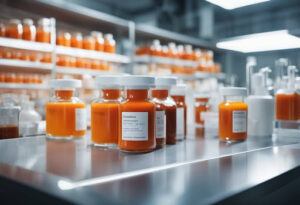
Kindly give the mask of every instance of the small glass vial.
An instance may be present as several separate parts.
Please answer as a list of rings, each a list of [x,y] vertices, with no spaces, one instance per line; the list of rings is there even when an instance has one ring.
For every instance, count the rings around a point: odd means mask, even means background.
[[[100,90],[100,97],[95,102],[91,104],[91,140],[93,144],[97,146],[110,147],[117,147],[118,143],[119,115],[119,106],[121,99],[121,94],[120,77],[115,75],[109,75],[105,76],[96,76],[96,83]]]
[[[186,138],[186,132],[187,134],[186,125],[187,107],[185,102],[186,86],[185,84],[178,84],[178,85],[172,88],[171,91],[171,96],[174,100],[176,103],[176,137],[177,141],[180,141]]]
[[[247,95],[247,91],[246,88],[240,87],[224,87],[220,89],[220,93],[224,96],[223,102],[219,106],[219,139],[222,140],[231,142],[232,141],[237,141],[246,140],[247,136],[247,113],[248,107],[244,100]]]
[[[50,33],[50,19],[46,18],[43,18],[39,19],[37,28],[36,37],[36,41],[39,42],[46,43],[50,43],[51,36]]]
[[[91,50],[95,50],[95,45],[94,38],[91,36],[85,36],[83,40],[83,49]]]
[[[22,39],[24,40],[35,41],[36,35],[36,29],[33,23],[33,20],[28,18],[24,18],[26,19],[23,19],[23,30]]]
[[[13,38],[20,39],[22,38],[23,28],[20,20],[18,19],[10,19],[8,22],[8,24],[5,31],[5,36],[9,38]]]
[[[2,97],[3,104],[0,108],[0,139],[4,139],[17,138],[19,137],[19,119],[20,107],[16,106],[15,105],[14,95],[10,94],[3,94]]]
[[[117,52],[116,51],[116,43],[114,39],[113,40],[113,35],[111,34],[105,34],[104,37],[104,52],[113,53]]]
[[[169,95],[170,87],[176,85],[177,79],[173,77],[157,77],[155,80],[155,88],[151,92],[152,99],[156,106],[156,144],[157,148],[161,147],[165,144],[176,144],[176,104],[174,100]]]
[[[209,96],[205,95],[201,95],[197,94],[199,95],[195,95],[194,114],[195,112],[195,123],[203,127],[204,123],[204,121],[201,116],[201,113],[206,112],[210,110],[210,107],[208,103],[209,99]]]
[[[84,103],[77,97],[78,93],[77,89],[81,87],[81,81],[72,79],[59,79],[50,81],[51,95],[50,101],[46,105],[46,133],[48,137],[59,139],[70,139],[84,136],[86,132],[86,107]]]
[[[71,38],[71,47],[78,48],[82,49],[83,45],[83,38],[81,33],[79,32],[74,32],[76,33],[72,33]]]
[[[120,150],[130,152],[149,152],[156,148],[155,131],[155,105],[148,97],[150,87],[154,87],[155,79],[154,77],[144,76],[124,76],[121,80],[121,85],[125,85],[125,99],[120,103],[119,120],[119,139],[118,143]]]
[[[56,45],[70,47],[71,45],[71,34],[67,32],[59,31],[61,32],[58,32],[56,39]]]
[[[96,51],[100,51],[103,52],[104,50],[104,41],[103,34],[100,32],[96,31],[92,31],[91,34],[91,36],[93,36],[95,43],[95,49]]]

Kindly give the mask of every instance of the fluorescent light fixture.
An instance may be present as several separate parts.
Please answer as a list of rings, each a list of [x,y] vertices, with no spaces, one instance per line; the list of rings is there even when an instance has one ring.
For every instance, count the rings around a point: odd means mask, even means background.
[[[242,36],[231,38],[230,39],[218,42],[216,46],[219,48],[236,51],[247,53],[252,52],[257,52],[277,50],[291,49],[296,48],[300,48],[300,38],[299,38],[288,33],[288,30],[278,30],[280,31],[276,31],[260,33]]]
[[[271,1],[269,0],[205,0],[211,3],[219,6],[229,10],[233,9],[250,5],[264,2]]]

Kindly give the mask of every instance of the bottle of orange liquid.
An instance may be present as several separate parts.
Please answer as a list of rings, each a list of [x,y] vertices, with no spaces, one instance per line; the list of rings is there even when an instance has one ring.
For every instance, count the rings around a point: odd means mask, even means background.
[[[103,52],[104,50],[104,41],[103,34],[100,32],[96,31],[92,31],[91,34],[91,36],[93,36],[95,43],[95,49],[96,51],[100,51]]]
[[[78,91],[77,89],[81,87],[81,81],[72,79],[59,79],[50,81],[51,95],[50,101],[46,105],[46,133],[48,137],[52,137],[58,139],[70,139],[84,136],[86,132],[86,112],[85,105],[78,97]]]
[[[223,102],[219,106],[219,139],[226,141],[235,141],[246,140],[247,136],[247,116],[248,106],[244,101],[247,94],[247,89],[240,87],[224,87],[219,91],[224,97]]]
[[[58,32],[56,39],[56,45],[62,46],[71,47],[71,34],[67,32],[59,31],[61,32]]]
[[[98,87],[99,85],[100,91],[100,97],[95,102],[91,104],[91,140],[94,145],[99,146],[109,147],[113,147],[117,146],[118,142],[119,120],[119,106],[121,98],[121,94],[120,77],[111,75],[112,76],[106,75],[108,76],[96,76],[96,83]]]
[[[41,18],[40,20],[39,18],[36,34],[36,41],[39,42],[46,43],[50,43],[51,38],[50,31],[50,19],[46,18]]]
[[[71,47],[78,48],[80,48],[80,50],[83,46],[83,38],[81,33],[79,32],[74,32],[76,33],[72,33],[71,38]]]
[[[169,93],[170,87],[177,84],[177,79],[173,77],[157,77],[155,80],[155,88],[151,92],[152,99],[156,106],[156,146],[161,148],[165,144],[176,144],[176,104],[174,100],[170,97]]]
[[[297,120],[300,120],[300,77],[296,77],[296,101],[295,105],[296,103],[295,109],[296,107],[296,116]]]
[[[104,52],[113,53],[117,52],[116,51],[116,42],[113,38],[113,35],[111,34],[105,34],[104,37]]]
[[[0,37],[4,37],[5,36],[5,32],[6,28],[4,23],[0,22]]]
[[[120,106],[119,117],[119,139],[118,143],[120,150],[124,151],[133,152],[147,152],[151,151],[156,147],[155,132],[155,104],[149,100],[148,95],[149,88],[154,86],[154,77],[144,76],[124,76],[121,80],[121,84],[125,86],[125,99],[121,102]]]
[[[18,19],[10,19],[8,22],[8,24],[5,31],[5,36],[9,38],[13,38],[20,39],[22,38],[23,28],[20,20]]]
[[[171,96],[174,100],[176,103],[176,137],[177,141],[182,141],[180,140],[186,139],[187,133],[187,106],[185,102],[186,86],[185,84],[178,84],[178,85],[173,87],[171,90]]]
[[[95,50],[95,42],[93,37],[91,36],[85,36],[83,40],[83,49],[91,50]]]
[[[195,95],[195,102],[194,106],[195,118],[195,123],[203,127],[204,123],[204,121],[201,116],[202,113],[210,110],[210,107],[208,103],[209,99],[209,96],[205,95],[197,94],[199,95]]]
[[[283,81],[282,88],[277,91],[275,97],[276,116],[276,120],[297,120],[296,109],[296,96],[297,98],[295,87],[295,73],[297,70],[295,66],[291,65],[287,67],[288,71],[288,75],[284,86],[284,78]]]
[[[24,18],[26,19],[23,19],[23,30],[22,39],[24,40],[35,41],[36,35],[36,29],[33,23],[33,20],[28,18]]]

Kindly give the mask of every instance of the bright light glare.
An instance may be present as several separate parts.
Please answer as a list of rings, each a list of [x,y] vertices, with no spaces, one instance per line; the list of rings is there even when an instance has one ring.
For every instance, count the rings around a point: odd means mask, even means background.
[[[265,2],[270,0],[205,0],[211,3],[219,6],[229,10],[233,9],[250,5]]]
[[[237,39],[222,41],[217,43],[217,47],[219,48],[236,51],[247,53],[252,52],[256,52],[276,50],[291,49],[296,48],[300,48],[300,38],[297,37],[289,34],[287,30],[281,30],[279,31],[267,32],[263,33],[259,33],[245,36],[237,37]]]

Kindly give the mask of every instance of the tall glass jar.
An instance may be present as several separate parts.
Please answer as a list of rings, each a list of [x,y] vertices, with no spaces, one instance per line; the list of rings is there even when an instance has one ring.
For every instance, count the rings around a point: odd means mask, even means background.
[[[86,107],[84,103],[78,98],[78,91],[77,89],[81,87],[81,81],[72,79],[59,79],[50,81],[51,93],[50,101],[46,105],[46,133],[48,137],[52,137],[58,139],[70,139],[84,136],[86,132]]]
[[[50,43],[51,36],[50,33],[50,19],[46,18],[41,18],[40,20],[39,18],[36,34],[36,41],[39,42],[46,43]]]
[[[157,77],[155,80],[155,88],[151,92],[152,99],[156,106],[156,147],[162,147],[165,143],[170,144],[176,144],[176,104],[174,100],[170,97],[169,93],[171,86],[176,85],[177,79],[173,77]]]
[[[23,30],[22,39],[31,41],[35,41],[36,35],[36,28],[33,23],[33,20],[28,18],[24,19],[23,20]]]
[[[113,38],[113,35],[111,34],[105,34],[104,37],[104,52],[113,53],[117,52],[116,51],[116,42]]]
[[[144,76],[124,76],[121,80],[121,84],[125,86],[125,99],[121,102],[120,106],[119,119],[119,146],[120,150],[124,151],[133,152],[147,152],[151,151],[156,147],[155,132],[155,105],[148,97],[148,93],[150,88],[154,86],[155,81],[154,77]]]
[[[93,144],[97,146],[112,147],[116,147],[118,143],[119,117],[119,106],[121,99],[121,95],[120,76],[107,75],[105,76],[96,76],[96,83],[100,90],[100,96],[95,102],[91,104],[91,139]]]
[[[219,106],[219,139],[226,141],[237,141],[246,140],[247,136],[247,115],[248,107],[246,103],[244,98],[247,96],[247,92],[246,88],[240,87],[223,87],[220,91],[221,95],[223,95],[223,102]]]
[[[187,125],[186,121],[187,115],[187,106],[185,102],[186,86],[185,84],[178,84],[178,85],[172,88],[171,91],[171,96],[174,100],[176,103],[176,138],[179,142],[180,141],[186,138],[187,132]]]
[[[18,19],[10,19],[8,22],[5,32],[5,36],[11,38],[21,39],[22,38],[23,28],[23,27],[20,20]]]

